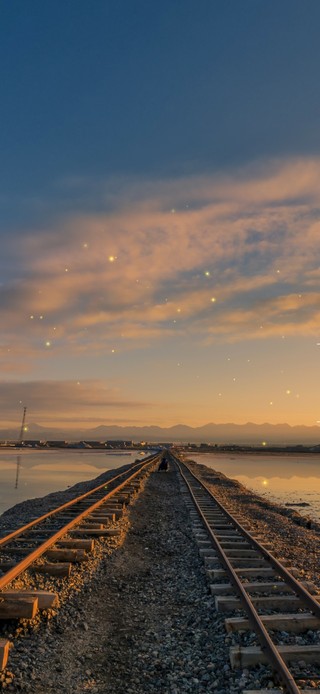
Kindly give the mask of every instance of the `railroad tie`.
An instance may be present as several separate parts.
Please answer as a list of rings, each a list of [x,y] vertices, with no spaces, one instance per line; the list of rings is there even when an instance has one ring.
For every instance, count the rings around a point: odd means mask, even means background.
[[[235,646],[230,648],[230,662],[233,669],[244,668],[249,666],[253,666],[261,664],[268,664],[269,661],[263,650],[260,647],[252,646],[245,647]],[[297,661],[302,660],[306,663],[316,664],[320,664],[320,644],[316,645],[283,645],[277,646],[278,652],[286,663],[291,663]]]
[[[200,556],[207,558],[212,557],[216,557],[218,556],[216,551],[212,546],[210,547],[201,547],[199,548],[199,552]]]
[[[28,596],[23,596],[17,595],[14,597],[7,597],[0,593],[0,620],[14,619],[18,619],[22,618],[27,619],[33,619],[37,613],[39,608],[38,603],[38,598],[30,595]]]
[[[123,511],[125,508],[125,504],[115,497],[112,497],[101,504],[99,508],[114,510],[118,510]]]
[[[245,578],[258,577],[267,577],[277,576],[277,572],[273,567],[265,566],[259,567],[243,567],[235,568],[235,572],[239,575]],[[207,572],[208,578],[214,580],[219,580],[225,578],[227,578],[228,574],[224,569],[216,569],[212,570],[208,569]],[[289,567],[287,570],[295,577],[299,577],[299,570],[293,567]]]
[[[112,507],[113,506],[108,506],[102,505],[104,506],[99,507],[99,511],[104,514],[105,512],[109,513],[109,512],[113,514],[115,516],[115,520],[118,520],[123,517],[124,513],[122,508]]]
[[[86,528],[81,527],[70,531],[71,536],[86,536],[88,535],[94,537],[102,537],[100,538],[107,537],[118,536],[121,534],[121,530],[119,528],[109,529],[98,529],[86,527]]]
[[[306,613],[282,613],[267,615],[260,615],[260,619],[267,628],[268,629],[293,633],[301,633],[310,629],[316,630],[320,628],[320,619],[311,613],[304,612]],[[250,630],[251,626],[249,620],[244,617],[233,617],[225,619],[225,626],[228,633],[235,632],[241,630]]]
[[[56,546],[60,548],[77,549],[83,549],[87,552],[92,552],[94,548],[94,539],[62,539],[56,543]]]
[[[256,558],[257,554],[256,550],[250,549],[246,549],[226,548],[226,552],[225,552],[228,558]]]
[[[52,563],[47,562],[38,565],[34,565],[33,569],[36,573],[47,574],[54,576],[65,577],[69,577],[71,572],[72,565],[70,562]]]
[[[49,560],[66,562],[75,563],[80,563],[87,560],[87,552],[83,549],[53,548],[46,551],[45,558]]]
[[[125,506],[129,504],[130,502],[130,494],[124,493],[120,493],[119,495],[115,495],[113,498],[118,502]]]
[[[58,606],[59,602],[57,594],[53,592],[42,590],[24,590],[20,591],[14,590],[8,590],[0,592],[0,598],[21,600],[25,598],[37,598],[38,602],[38,610],[45,610],[55,606]]]
[[[82,521],[81,526],[79,523],[78,528],[81,529],[86,529],[93,530],[93,529],[97,530],[101,530],[105,528],[105,524],[101,523],[90,522],[90,519],[85,519],[85,521]]]
[[[107,524],[111,522],[115,522],[116,518],[116,514],[113,512],[105,512],[101,511],[101,512],[96,511],[92,513],[88,517],[87,515],[87,519],[91,521],[99,522]]]
[[[279,594],[283,592],[286,593],[290,592],[292,595],[292,589],[282,581],[276,581],[272,582],[247,582],[243,583],[243,588],[250,593],[271,593],[275,592]],[[231,583],[219,583],[215,584],[210,584],[210,590],[212,595],[230,595],[234,594],[234,588]],[[308,591],[317,594],[317,589],[313,583],[306,581],[301,581],[300,584],[305,587]]]
[[[241,541],[240,540],[234,541],[229,541],[221,540],[223,541],[219,541],[221,546],[224,550],[247,550],[252,551],[252,546],[251,548],[249,542],[245,540]]]
[[[292,610],[290,609],[296,610],[303,606],[302,601],[297,597],[293,595],[276,595],[272,596],[255,596],[251,597],[251,601],[255,607],[269,610],[271,609]],[[235,610],[242,609],[240,599],[232,596],[215,596],[215,604],[217,611],[228,612]],[[320,595],[313,597],[320,603]]]

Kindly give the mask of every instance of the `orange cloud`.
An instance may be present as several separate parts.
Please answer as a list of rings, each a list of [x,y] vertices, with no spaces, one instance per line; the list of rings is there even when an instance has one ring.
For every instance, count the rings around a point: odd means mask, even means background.
[[[33,422],[39,421],[43,424],[54,422],[58,425],[70,424],[98,422],[106,423],[111,416],[113,421],[114,412],[124,412],[134,414],[137,408],[144,410],[149,410],[153,407],[152,403],[123,397],[118,389],[108,387],[102,380],[85,380],[81,382],[68,380],[62,381],[54,380],[38,381],[14,382],[2,381],[0,391],[0,411],[2,415],[1,426],[18,426],[17,422],[19,409],[26,403]]]
[[[49,341],[56,351],[99,351],[119,339],[123,350],[138,342],[198,332],[200,339],[219,337],[229,341],[277,334],[280,329],[316,334],[318,311],[316,298],[319,284],[319,269],[317,265],[319,230],[318,212],[320,201],[320,160],[314,158],[271,163],[259,168],[248,167],[227,176],[188,178],[168,182],[124,183],[111,197],[106,183],[106,202],[112,203],[110,212],[77,216],[61,221],[52,229],[25,236],[24,244],[17,250],[25,269],[24,274],[0,289],[3,334],[6,345],[12,349],[23,329],[24,337],[24,360],[31,363]],[[263,332],[255,325],[263,320],[267,325]],[[302,304],[295,298],[299,293],[304,297]],[[4,355],[4,369],[10,366]]]

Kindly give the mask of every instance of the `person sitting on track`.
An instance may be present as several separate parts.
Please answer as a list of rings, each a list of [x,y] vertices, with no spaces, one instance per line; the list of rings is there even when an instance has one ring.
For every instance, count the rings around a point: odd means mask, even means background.
[[[168,462],[166,458],[163,458],[160,463],[159,468],[158,466],[158,471],[167,471],[168,469]]]

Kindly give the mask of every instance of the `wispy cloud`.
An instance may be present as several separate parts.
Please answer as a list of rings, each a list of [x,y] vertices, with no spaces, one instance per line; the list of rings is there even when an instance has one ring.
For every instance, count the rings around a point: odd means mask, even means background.
[[[0,411],[2,415],[1,427],[14,425],[19,426],[19,412],[26,403],[33,422],[49,423],[75,425],[83,421],[87,426],[91,422],[96,424],[123,421],[118,417],[122,411],[126,412],[126,422],[131,415],[134,422],[136,408],[143,411],[152,409],[152,402],[146,402],[141,399],[135,399],[124,398],[118,389],[108,387],[103,381],[93,380],[76,381],[66,380],[62,381],[56,380],[38,381],[17,382],[1,381],[0,386]]]
[[[105,193],[107,211],[103,213],[71,216],[40,233],[28,233],[15,252],[19,274],[0,287],[3,345],[1,356],[4,371],[10,368],[8,349],[15,350],[23,332],[23,353],[24,365],[46,349],[97,352],[118,341],[125,350],[139,341],[169,339],[171,335],[198,334],[201,340],[208,338],[229,341],[268,337],[282,333],[317,334],[319,322],[318,292],[319,288],[320,160],[315,158],[272,163],[266,167],[247,168],[232,175],[151,182],[106,184]]]

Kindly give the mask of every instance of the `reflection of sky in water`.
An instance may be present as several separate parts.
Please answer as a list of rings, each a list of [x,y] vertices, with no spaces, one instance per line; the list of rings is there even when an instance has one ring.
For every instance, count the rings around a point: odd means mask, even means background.
[[[315,454],[311,457],[301,456],[239,455],[235,456],[204,454],[202,455],[192,455],[193,459],[208,466],[220,471],[229,477],[236,479],[248,488],[269,500],[284,503],[298,503],[305,502],[311,505],[306,507],[296,507],[296,510],[305,515],[309,515],[320,518],[320,455]]]
[[[31,450],[23,451],[18,456],[16,450],[9,451],[0,451],[0,515],[5,510],[27,499],[41,497],[51,492],[62,490],[79,482],[93,479],[107,470],[123,466],[143,457],[139,455],[138,451],[134,451],[128,455],[119,455],[98,451],[83,450],[43,451]]]

